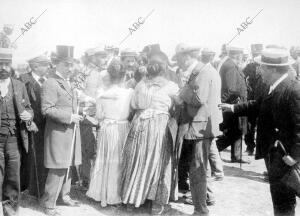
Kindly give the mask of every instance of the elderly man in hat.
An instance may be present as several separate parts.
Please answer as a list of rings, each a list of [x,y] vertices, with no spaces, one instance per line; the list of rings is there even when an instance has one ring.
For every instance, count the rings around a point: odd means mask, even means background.
[[[125,82],[133,78],[134,76],[135,71],[138,69],[137,58],[138,57],[137,52],[129,48],[128,48],[121,51],[121,60],[124,66],[125,72]]]
[[[244,75],[240,69],[240,65],[242,60],[243,54],[243,49],[235,47],[228,47],[228,58],[222,65],[219,72],[220,74],[222,83],[221,88],[221,99],[223,103],[227,103],[234,104],[241,102],[247,101],[247,89]],[[230,113],[223,113],[223,122],[220,127],[224,134],[222,137],[217,140],[217,145],[220,152],[229,146],[231,146],[231,162],[247,163],[250,161],[242,159],[242,155],[241,151],[242,145],[242,136],[245,132],[246,123],[244,118],[239,118],[235,116]]]
[[[28,135],[27,131],[31,123],[33,116],[33,112],[31,108],[26,89],[23,83],[10,77],[11,73],[12,53],[10,49],[6,48],[0,48],[0,114],[1,118],[0,137],[0,197],[3,207],[3,216],[17,215],[19,203],[20,191],[20,160],[22,151],[26,154],[28,153]]]
[[[187,71],[185,74],[185,84],[181,90],[179,95],[178,102],[183,102],[183,107],[179,123],[178,138],[177,142],[182,144],[182,153],[184,153],[190,157],[186,157],[186,163],[189,164],[189,173],[192,198],[194,206],[194,215],[209,215],[207,204],[207,167],[209,151],[209,148],[214,137],[219,134],[219,128],[220,118],[216,117],[222,115],[217,109],[218,94],[218,76],[210,71],[209,65],[197,61],[197,58],[194,53],[200,47],[194,47],[183,44],[179,44],[176,48],[176,53],[173,59],[176,59],[178,64],[183,70]]]
[[[265,85],[262,81],[260,72],[258,71],[259,67],[259,64],[253,60],[256,57],[260,55],[263,49],[263,44],[253,44],[252,43],[251,48],[252,59],[250,63],[246,65],[246,66],[243,70],[244,75],[245,75],[247,87],[247,100],[254,100],[259,97],[259,93],[260,95],[262,91],[262,89]],[[256,118],[250,116],[248,119],[248,128],[247,133],[245,136],[245,143],[247,146],[246,153],[247,151],[248,155],[254,155],[255,141],[255,136]]]
[[[257,125],[257,142],[256,159],[265,159],[269,176],[270,188],[275,216],[295,216],[296,199],[295,192],[280,179],[288,172],[293,164],[300,161],[300,84],[289,72],[289,66],[295,61],[290,58],[287,50],[280,48],[268,48],[262,51],[262,55],[254,58],[254,61],[261,65],[260,70],[263,82],[269,87],[262,95],[261,97],[256,100],[234,105],[228,104],[221,104],[220,107],[225,111],[233,112],[236,116],[248,115],[253,115],[258,116]],[[284,158],[283,148],[275,143],[281,142],[286,151],[290,156],[288,159]]]
[[[214,77],[214,79],[216,83],[217,91],[215,92],[214,93],[217,100],[216,103],[217,105],[221,100],[221,80],[220,76],[212,64],[215,54],[215,52],[208,48],[206,47],[201,50],[201,61],[203,64],[207,64],[208,69],[210,70]],[[219,154],[216,144],[215,139],[214,139],[211,144],[209,151],[209,161],[211,168],[211,175],[214,180],[218,180],[218,181],[222,180],[224,176],[223,165],[222,161]],[[222,117],[221,113],[216,110],[215,110],[214,114],[220,123],[223,121],[223,117]],[[219,134],[215,134],[215,136],[221,135],[221,133],[219,130]],[[215,109],[217,108],[214,105]]]
[[[56,203],[58,199],[61,204],[69,206],[75,206],[79,204],[72,200],[69,195],[71,186],[71,179],[70,166],[81,165],[81,143],[79,126],[79,122],[83,120],[82,116],[78,114],[79,107],[77,94],[69,80],[74,60],[73,55],[73,46],[57,46],[56,56],[53,63],[56,65],[56,70],[52,77],[49,77],[42,86],[41,104],[42,102],[42,112],[46,119],[46,123],[44,136],[45,144],[44,148],[45,156],[44,164],[49,170],[45,186],[45,191],[41,201],[41,203],[44,208],[47,215],[60,215],[56,210]]]
[[[47,170],[44,166],[44,141],[45,119],[42,114],[41,107],[41,92],[42,86],[45,80],[50,66],[50,59],[45,55],[41,55],[28,60],[28,62],[31,72],[20,75],[20,80],[25,84],[28,94],[31,105],[34,112],[34,116],[33,120],[39,130],[31,136],[32,140],[30,140],[31,147],[29,151],[28,157],[24,157],[27,161],[22,160],[23,164],[22,165],[21,173],[23,173],[23,176],[28,178],[28,184],[29,194],[38,198],[40,198],[40,196],[43,192],[47,175]],[[22,182],[22,178],[21,179],[21,185],[25,186],[26,181]]]

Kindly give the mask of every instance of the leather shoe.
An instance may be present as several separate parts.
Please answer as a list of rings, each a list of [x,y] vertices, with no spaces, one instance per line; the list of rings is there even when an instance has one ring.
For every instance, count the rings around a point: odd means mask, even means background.
[[[44,208],[44,213],[48,216],[61,216],[61,214],[54,208]]]
[[[239,159],[231,159],[231,162],[234,163],[245,163],[250,164],[250,161],[249,160]]]

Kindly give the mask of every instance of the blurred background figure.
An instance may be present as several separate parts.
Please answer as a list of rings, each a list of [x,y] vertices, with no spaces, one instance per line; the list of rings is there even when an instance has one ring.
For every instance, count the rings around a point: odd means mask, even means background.
[[[133,78],[134,77],[134,73],[137,67],[137,59],[138,55],[137,52],[129,48],[128,48],[121,51],[121,59],[122,63],[124,66],[125,72],[125,76],[124,80],[125,82]]]

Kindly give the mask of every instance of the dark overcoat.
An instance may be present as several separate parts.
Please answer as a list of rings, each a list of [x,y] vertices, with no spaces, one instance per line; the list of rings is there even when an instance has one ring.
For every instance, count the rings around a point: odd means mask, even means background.
[[[44,164],[46,168],[52,168],[56,169],[67,168],[71,165],[80,165],[82,160],[81,149],[81,143],[79,125],[77,128],[76,133],[75,145],[74,145],[72,161],[70,161],[73,132],[75,125],[71,121],[71,115],[76,113],[78,105],[78,98],[73,87],[69,85],[67,81],[54,74],[52,75],[54,76],[46,80],[42,87],[42,93],[41,97],[42,111],[46,118],[46,122],[44,138],[44,143],[45,147],[44,154]]]
[[[275,140],[279,140],[282,141],[285,147],[292,157],[300,162],[300,83],[292,77],[290,76],[279,84],[270,95],[266,90],[262,97],[257,100],[239,104],[234,106],[234,113],[239,116],[256,114],[258,116],[257,129],[257,138],[256,159],[260,159],[266,157],[270,148],[274,145]]]
[[[245,102],[247,99],[247,88],[244,74],[243,73],[234,62],[232,59],[228,58],[222,65],[220,69],[221,83],[221,99],[222,103],[235,104],[241,102]],[[227,131],[229,134],[237,136],[237,137],[242,134],[242,132],[246,133],[246,124],[245,119],[240,120],[236,117],[230,113],[223,113],[223,122],[221,127],[223,131]]]
[[[29,139],[30,144],[34,147],[29,149],[29,158],[28,156],[29,163],[26,165],[29,166],[30,173],[29,186],[29,193],[32,195],[37,196],[37,185],[35,171],[34,172],[35,167],[34,160],[36,160],[36,167],[38,176],[39,186],[40,186],[39,190],[42,195],[47,175],[47,170],[44,166],[44,138],[45,122],[46,124],[45,118],[42,114],[41,109],[41,91],[42,89],[40,85],[34,78],[31,73],[27,73],[20,75],[20,80],[25,84],[30,102],[32,108],[34,112],[34,116],[33,120],[36,125],[38,129],[38,132],[34,133],[32,137],[33,141]],[[35,154],[36,158],[34,158],[33,149],[35,149]]]

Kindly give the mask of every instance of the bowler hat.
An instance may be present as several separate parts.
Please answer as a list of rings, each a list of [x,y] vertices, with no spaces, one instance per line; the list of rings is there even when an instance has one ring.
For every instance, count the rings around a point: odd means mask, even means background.
[[[282,48],[268,48],[264,50],[263,50],[261,55],[255,58],[254,57],[254,61],[262,65],[277,66],[287,66],[292,64],[295,62],[289,56],[289,54],[287,50]]]
[[[51,54],[53,55],[51,56],[52,60],[58,62],[62,61],[63,62],[74,63],[74,59],[75,60],[73,56],[74,52],[74,47],[72,46],[61,45],[57,45],[56,48],[56,52]]]

